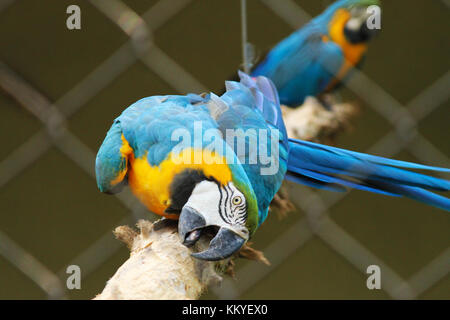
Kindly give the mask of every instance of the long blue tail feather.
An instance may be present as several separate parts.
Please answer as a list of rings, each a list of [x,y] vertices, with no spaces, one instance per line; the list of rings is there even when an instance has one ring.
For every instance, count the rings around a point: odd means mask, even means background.
[[[376,161],[372,161],[364,154],[352,152],[347,152],[346,150],[335,148],[327,150],[328,146],[297,140],[290,139],[290,152],[289,165],[320,172],[324,172],[334,174],[343,174],[360,179],[365,179],[378,180],[382,182],[389,181],[393,183],[402,184],[441,191],[446,191],[450,190],[450,181],[448,181],[412,171],[405,170],[405,168],[410,169],[424,169],[425,166],[406,162],[400,162],[404,165],[392,166],[393,160],[380,157],[376,157]],[[427,170],[442,171],[448,171],[445,168],[427,167]]]
[[[345,192],[346,190],[345,188],[340,185],[332,183],[327,183],[320,180],[314,179],[304,175],[298,174],[295,173],[291,171],[286,174],[285,178],[290,181],[294,182],[298,184],[302,184],[310,187],[327,190],[330,191],[341,192]]]
[[[288,171],[297,173],[306,176],[311,179],[322,181],[324,183],[329,183],[357,189],[385,195],[394,196],[398,196],[398,195],[379,188],[377,186],[371,185],[367,183],[358,182],[354,182],[344,178],[340,177],[332,176],[325,174],[305,169],[297,168],[299,167],[288,166]]]
[[[323,150],[329,152],[333,152],[339,155],[346,155],[354,157],[361,160],[366,160],[371,162],[395,167],[415,169],[426,170],[438,171],[443,172],[450,172],[450,168],[446,168],[431,166],[424,165],[415,163],[392,159],[390,159],[378,156],[352,151],[330,146],[316,143],[308,141],[300,140],[289,138],[289,141],[295,144],[299,144]]]
[[[393,196],[404,196],[450,211],[450,199],[433,193],[427,190],[450,191],[450,181],[411,171],[411,169],[436,171],[437,172],[450,172],[450,169],[428,166],[350,151],[334,147],[289,138],[290,151],[289,155],[287,179],[292,181],[319,188],[335,191],[341,191],[338,186],[348,187]]]
[[[418,201],[434,206],[444,210],[450,211],[450,199],[421,188],[415,187],[406,186],[389,184],[384,184],[383,187],[384,188],[391,191]]]

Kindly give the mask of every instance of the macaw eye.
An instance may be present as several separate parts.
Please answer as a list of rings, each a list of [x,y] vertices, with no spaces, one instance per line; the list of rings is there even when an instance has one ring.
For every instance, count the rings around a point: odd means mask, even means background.
[[[232,199],[232,203],[235,205],[240,205],[242,202],[242,198],[240,196],[236,196]]]

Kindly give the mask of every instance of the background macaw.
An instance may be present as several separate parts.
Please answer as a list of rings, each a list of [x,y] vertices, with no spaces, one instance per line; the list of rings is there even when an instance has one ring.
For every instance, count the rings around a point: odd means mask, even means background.
[[[226,81],[226,93],[219,97],[213,94],[177,96],[155,96],[142,99],[128,107],[114,122],[99,150],[96,161],[97,185],[102,192],[113,193],[119,191],[122,186],[128,183],[132,191],[151,211],[171,219],[178,219],[180,237],[185,245],[192,245],[198,240],[204,230],[213,226],[219,229],[207,250],[192,254],[199,259],[218,260],[228,257],[239,250],[267,217],[269,205],[285,177],[294,182],[335,191],[342,191],[349,187],[394,196],[406,196],[450,211],[450,200],[427,190],[449,191],[450,187],[449,181],[417,173],[410,169],[417,169],[450,172],[450,170],[383,158],[304,141],[288,139],[281,114],[277,92],[272,82],[264,77],[252,78],[240,72],[241,82]],[[261,169],[269,165],[260,161],[250,163],[253,156],[249,137],[243,157],[239,157],[234,142],[230,143],[225,137],[228,129],[255,130],[265,130],[271,136],[264,141],[258,139],[258,149],[263,147],[271,150],[271,138],[276,137],[280,152],[271,154],[271,161],[278,164],[277,170],[270,174],[261,174]],[[219,147],[211,147],[211,139],[204,134],[195,135],[196,123],[201,123],[201,133],[215,129],[220,136]],[[172,136],[180,129],[195,136],[189,144],[175,151],[179,141]],[[183,152],[187,157],[180,162]],[[218,161],[208,162],[206,158]],[[196,156],[200,161],[193,161]]]
[[[366,23],[370,16],[366,8],[371,5],[379,5],[379,0],[339,0],[332,4],[321,14],[283,40],[270,50],[260,63],[255,66],[251,72],[252,76],[265,76],[271,78],[278,90],[281,103],[291,107],[296,107],[302,104],[307,96],[317,96],[323,93],[336,89],[342,81],[346,80],[354,67],[359,67],[367,50],[367,44],[377,30],[368,28]]]

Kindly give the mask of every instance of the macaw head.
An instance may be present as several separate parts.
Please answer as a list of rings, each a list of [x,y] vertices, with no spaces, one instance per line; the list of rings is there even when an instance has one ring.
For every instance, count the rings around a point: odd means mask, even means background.
[[[345,9],[349,12],[349,17],[344,26],[344,33],[346,38],[349,42],[354,44],[368,42],[372,37],[378,33],[379,29],[369,27],[369,19],[373,19],[372,16],[376,13],[372,10],[368,10],[369,7],[375,5],[379,7],[381,2],[377,0],[350,0],[347,5]]]
[[[180,197],[178,207],[182,207],[178,224],[178,230],[182,243],[187,246],[192,246],[205,233],[211,233],[215,234],[207,250],[191,254],[196,258],[211,261],[221,260],[229,257],[240,249],[254,232],[258,225],[258,210],[257,199],[250,182],[242,166],[238,163],[225,164],[203,165],[204,169],[194,170],[188,170],[178,175],[174,180],[172,193],[174,197],[173,201],[177,202],[176,196]]]

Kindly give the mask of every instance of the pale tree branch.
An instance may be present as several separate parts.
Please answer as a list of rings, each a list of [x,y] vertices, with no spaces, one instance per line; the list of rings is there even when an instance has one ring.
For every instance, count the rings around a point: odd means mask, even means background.
[[[117,238],[126,243],[131,252],[129,258],[117,271],[107,283],[102,293],[96,296],[95,299],[107,300],[126,299],[197,299],[209,284],[220,282],[221,278],[215,270],[215,264],[194,259],[190,256],[191,250],[184,246],[180,241],[175,223],[167,223],[163,220],[155,224],[141,219],[138,223],[139,233],[127,226],[117,227],[114,232]],[[207,239],[200,239],[196,247],[207,247]]]

